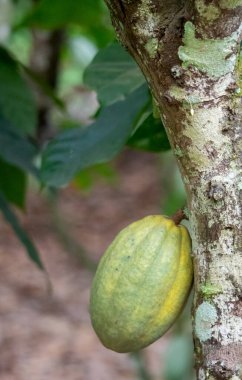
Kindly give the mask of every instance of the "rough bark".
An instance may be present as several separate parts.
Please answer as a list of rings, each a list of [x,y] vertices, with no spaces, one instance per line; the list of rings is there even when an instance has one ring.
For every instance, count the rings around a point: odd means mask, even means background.
[[[115,29],[120,40],[137,61],[145,76],[158,106],[174,152],[177,158],[187,192],[193,244],[195,280],[195,295],[193,317],[197,380],[242,379],[242,185],[242,112],[239,70],[239,53],[242,34],[242,0],[106,0]]]

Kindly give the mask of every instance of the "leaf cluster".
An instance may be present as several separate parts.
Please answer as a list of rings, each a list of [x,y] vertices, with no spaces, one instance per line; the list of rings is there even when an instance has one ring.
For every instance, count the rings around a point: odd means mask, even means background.
[[[15,0],[12,5],[15,16],[9,39],[0,45],[0,208],[4,216],[26,249],[31,259],[42,269],[45,268],[33,243],[21,226],[12,206],[24,209],[29,175],[34,176],[40,186],[53,190],[67,185],[91,168],[97,168],[113,159],[127,146],[152,152],[161,152],[169,149],[169,143],[162,122],[154,114],[152,97],[143,75],[133,59],[117,42],[113,42],[113,32],[108,17],[108,13],[101,0],[91,0],[75,1],[55,0],[50,3],[48,0],[31,1],[25,0]],[[79,34],[90,40],[99,50],[83,74],[83,80],[76,84],[96,92],[99,106],[90,123],[84,124],[72,119],[66,112],[66,100],[48,80],[38,75],[30,65],[28,60],[24,63],[21,58],[21,51],[13,48],[14,44],[23,38],[23,32],[30,35],[34,30],[44,30],[46,34],[58,30],[63,30],[65,37],[63,44],[59,67],[65,60],[66,43],[71,36]],[[63,129],[58,121],[53,122],[57,132],[50,141],[45,141],[45,145],[39,146],[37,136],[40,110],[35,91],[49,100],[50,110],[56,110],[64,116],[66,125],[72,125]],[[29,52],[33,48],[29,42]]]

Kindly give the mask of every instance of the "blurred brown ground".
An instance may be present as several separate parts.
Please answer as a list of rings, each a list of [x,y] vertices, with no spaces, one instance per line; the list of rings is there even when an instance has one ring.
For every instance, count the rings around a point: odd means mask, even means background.
[[[124,380],[138,379],[134,363],[129,355],[114,353],[102,347],[92,329],[88,311],[90,286],[93,274],[85,268],[79,259],[66,251],[60,242],[55,229],[49,205],[45,198],[35,191],[31,191],[28,195],[26,216],[21,217],[24,226],[34,240],[41,253],[45,265],[49,273],[54,289],[53,295],[49,296],[46,291],[46,283],[42,274],[27,258],[24,250],[10,229],[1,218],[0,253],[0,380]],[[87,196],[73,187],[62,190],[59,203],[61,211],[74,239],[83,245],[93,260],[98,261],[102,253],[118,231],[129,223],[146,215],[160,212],[161,187],[159,181],[159,166],[156,159],[151,154],[128,152],[117,159],[116,166],[118,173],[118,182],[112,185],[99,181]],[[155,380],[163,380],[161,376],[162,356],[166,348],[167,337],[164,337],[144,351],[145,362]]]

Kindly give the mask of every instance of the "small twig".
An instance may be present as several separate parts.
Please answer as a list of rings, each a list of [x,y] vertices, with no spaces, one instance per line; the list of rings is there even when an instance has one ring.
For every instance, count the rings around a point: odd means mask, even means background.
[[[65,34],[64,29],[58,29],[46,32],[36,29],[32,29],[32,49],[30,57],[30,66],[33,72],[54,91],[56,90],[58,82],[60,65],[61,51]],[[51,114],[52,104],[48,96],[43,92],[36,88],[36,96],[38,112],[38,121],[36,133],[36,137],[38,145],[41,146],[53,135],[53,126],[51,122]]]

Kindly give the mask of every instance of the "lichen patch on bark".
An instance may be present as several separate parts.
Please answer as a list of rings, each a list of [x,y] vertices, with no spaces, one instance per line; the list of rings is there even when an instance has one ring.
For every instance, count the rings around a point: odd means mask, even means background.
[[[232,71],[235,65],[237,57],[234,53],[234,49],[237,45],[238,35],[240,34],[240,30],[233,33],[230,36],[223,39],[206,39],[196,38],[196,30],[194,25],[191,21],[186,22],[183,40],[184,45],[179,48],[178,54],[183,63],[183,67],[187,69],[190,65],[196,67],[203,72],[208,74],[210,77],[219,78]]]
[[[206,1],[202,0],[196,0],[195,2],[196,8],[200,15],[200,16],[206,20],[206,22],[210,22],[215,20],[220,16],[221,12],[221,10],[216,5],[212,4],[207,4]]]
[[[212,327],[216,322],[218,318],[218,315],[216,309],[213,305],[206,301],[205,300],[198,308],[195,315],[195,331],[196,335],[200,340],[202,342],[212,338],[213,331]]]
[[[240,6],[242,6],[242,0],[220,0],[219,3],[220,7],[223,9],[234,9]]]

